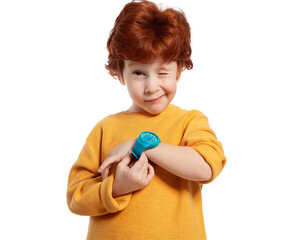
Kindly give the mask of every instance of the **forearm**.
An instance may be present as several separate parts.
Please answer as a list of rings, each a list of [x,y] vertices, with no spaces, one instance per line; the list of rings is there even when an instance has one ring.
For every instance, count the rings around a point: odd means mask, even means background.
[[[77,160],[70,170],[68,181],[67,198],[67,203],[71,211],[75,214],[93,216],[98,216],[116,212],[123,210],[129,203],[131,196],[130,194],[124,195],[114,199],[111,194],[112,190],[113,176],[110,176],[103,180],[95,171],[99,163],[99,155],[94,156],[91,152],[95,152],[94,147],[90,145],[88,140],[81,151]],[[115,165],[111,167],[111,171],[115,172]],[[97,146],[98,150],[99,146]]]
[[[77,183],[78,184],[71,183],[67,191],[67,203],[70,210],[72,212],[79,215],[93,216],[104,215],[110,213],[104,206],[101,200],[99,188],[101,188],[101,184],[97,178],[93,179],[87,180]]]
[[[212,174],[211,169],[204,159],[197,151],[190,147],[182,146],[178,146],[160,143],[157,147],[145,151],[146,156],[153,162],[170,172],[182,178],[193,181],[207,181],[211,178]]]

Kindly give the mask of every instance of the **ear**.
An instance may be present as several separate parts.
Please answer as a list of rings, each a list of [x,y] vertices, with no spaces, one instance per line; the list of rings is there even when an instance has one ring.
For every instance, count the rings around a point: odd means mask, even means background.
[[[123,85],[126,85],[125,82],[124,78],[122,77],[124,76],[118,76],[118,78],[119,82]]]
[[[182,71],[177,71],[176,79],[178,83],[179,82],[181,75]]]
[[[181,73],[182,73],[184,69],[183,69],[182,65],[177,62],[177,70],[176,77],[177,83],[180,79]]]

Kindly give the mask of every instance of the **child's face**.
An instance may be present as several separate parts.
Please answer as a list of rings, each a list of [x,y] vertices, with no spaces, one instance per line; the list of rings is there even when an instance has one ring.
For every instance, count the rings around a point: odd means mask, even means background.
[[[161,60],[157,60],[151,64],[144,64],[128,60],[125,60],[124,63],[123,78],[125,78],[120,82],[125,85],[126,85],[130,96],[133,101],[132,105],[128,111],[134,112],[138,112],[145,111],[151,114],[158,114],[164,110],[172,100],[176,94],[177,82],[177,62],[164,62]]]

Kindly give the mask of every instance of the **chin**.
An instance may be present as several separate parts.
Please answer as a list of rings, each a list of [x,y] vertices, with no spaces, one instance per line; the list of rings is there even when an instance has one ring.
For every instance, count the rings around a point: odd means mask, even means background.
[[[157,115],[161,113],[163,111],[148,111],[149,114],[153,115]]]
[[[168,106],[157,106],[159,107],[154,107],[150,109],[147,109],[146,111],[151,114],[153,115],[157,115],[161,113],[163,110],[164,112],[164,109]]]

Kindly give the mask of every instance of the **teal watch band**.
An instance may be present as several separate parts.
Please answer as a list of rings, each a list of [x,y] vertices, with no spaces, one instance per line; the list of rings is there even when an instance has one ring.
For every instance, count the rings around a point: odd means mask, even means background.
[[[156,147],[160,142],[161,142],[159,138],[155,133],[147,131],[143,132],[142,132],[137,139],[132,151],[131,151],[135,158],[139,159],[141,154],[147,149]]]
[[[145,146],[143,146],[138,142],[136,142],[134,146],[134,150],[133,148],[132,153],[136,159],[139,159],[141,154],[143,154],[141,153],[147,149],[143,147]]]

